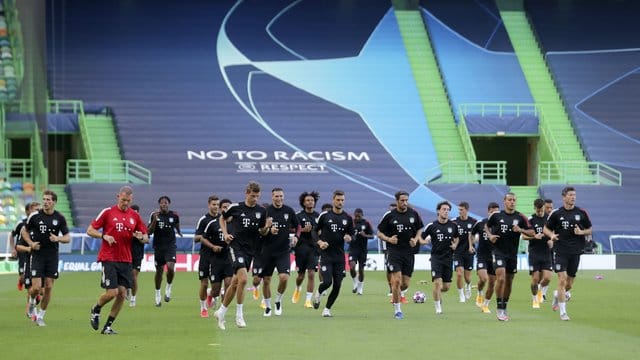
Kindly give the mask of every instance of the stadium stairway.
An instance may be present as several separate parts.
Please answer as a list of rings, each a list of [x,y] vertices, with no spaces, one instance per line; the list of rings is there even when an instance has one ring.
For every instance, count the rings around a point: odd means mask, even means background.
[[[86,142],[88,148],[87,158],[90,160],[121,160],[120,152],[114,127],[113,122],[111,117],[107,115],[96,115],[88,114],[84,116],[84,125],[85,131],[82,135],[87,137]],[[99,181],[103,178],[108,178],[109,172],[106,170],[95,169],[94,173],[92,174],[95,181]],[[124,178],[124,169],[120,169],[111,171],[111,176],[115,175],[118,178],[121,174]],[[118,171],[122,172],[113,174]]]
[[[65,191],[65,184],[50,184],[49,189],[55,192],[58,198],[56,206],[56,210],[63,214],[66,218],[69,229],[75,228],[75,223],[72,215],[71,206],[67,193]]]
[[[541,122],[541,126],[546,126],[552,141],[557,145],[557,149],[551,149],[553,159],[541,159],[543,160],[566,161],[577,161],[586,163],[585,157],[554,82],[521,4],[516,2],[508,1],[497,1],[501,16],[513,46],[535,102],[541,108],[546,121]]]
[[[423,19],[419,11],[405,10],[395,10],[396,16],[421,100],[434,146],[438,155],[438,159],[441,165],[451,161],[466,161],[467,157],[456,126],[444,85],[439,69]],[[447,169],[443,168],[443,178],[451,177],[456,174],[446,174]]]

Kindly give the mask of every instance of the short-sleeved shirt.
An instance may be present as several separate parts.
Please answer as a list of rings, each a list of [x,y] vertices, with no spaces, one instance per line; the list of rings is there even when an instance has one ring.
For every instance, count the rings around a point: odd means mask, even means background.
[[[476,222],[471,232],[473,236],[479,233],[479,238],[476,253],[478,259],[490,259],[492,254],[492,249],[493,247],[488,237],[488,234],[484,230],[484,226],[489,219],[485,218],[480,221]]]
[[[267,217],[272,217],[272,226],[278,227],[278,233],[274,235],[269,232],[263,239],[263,244],[262,253],[267,254],[271,256],[275,256],[290,252],[291,251],[289,234],[294,233],[297,229],[299,222],[295,212],[290,206],[282,205],[279,209],[273,205],[267,206]]]
[[[52,214],[47,214],[41,210],[30,213],[25,226],[33,242],[40,242],[40,248],[37,252],[40,254],[57,254],[59,249],[59,243],[50,241],[50,237],[52,234],[57,236],[60,234],[65,235],[69,233],[69,231],[65,217],[55,209]]]
[[[110,235],[115,239],[115,243],[110,245],[104,238],[102,241],[97,260],[100,262],[125,262],[132,263],[131,245],[134,232],[139,231],[145,235],[147,232],[147,227],[137,212],[129,208],[123,211],[116,205],[103,209],[92,222],[90,226],[97,230],[103,228],[103,234]]]
[[[222,247],[222,251],[218,252],[213,252],[213,249],[212,249],[203,245],[201,246],[209,249],[206,256],[208,256],[213,259],[228,260],[229,256],[229,249],[228,245],[224,240],[223,232],[220,227],[221,215],[216,217],[211,217],[211,219],[205,226],[204,231],[205,232],[201,235],[214,245]]]
[[[455,254],[468,254],[469,244],[469,235],[472,231],[473,227],[477,221],[474,217],[468,217],[464,220],[459,217],[455,217],[452,221],[458,225],[459,233],[459,241],[458,245],[455,250]]]
[[[535,256],[539,255],[544,256],[548,256],[551,250],[549,248],[547,242],[549,239],[546,235],[541,239],[529,239],[528,250],[529,254]],[[547,215],[539,216],[535,215],[537,214],[532,214],[528,219],[536,234],[543,234],[543,229],[546,223],[547,219]]]
[[[367,250],[368,246],[368,238],[359,233],[363,232],[368,235],[373,235],[373,230],[371,225],[368,220],[362,218],[359,220],[355,221],[354,227],[355,235],[351,242],[349,244],[349,251],[363,251]]]
[[[330,245],[325,249],[321,251],[321,256],[323,261],[340,261],[344,262],[344,243],[345,245],[344,236],[347,235],[353,235],[354,230],[352,217],[344,211],[339,214],[336,213],[332,210],[321,213],[317,221],[317,227],[319,235],[319,239],[328,243]]]
[[[195,236],[203,236],[206,228],[210,221],[217,218],[213,216],[208,212],[200,217],[196,225]],[[212,256],[212,249],[208,247],[201,243],[199,252],[200,256]]]
[[[493,235],[499,235],[499,237],[494,244],[494,250],[499,251],[502,255],[509,256],[517,256],[518,249],[519,245],[520,233],[512,231],[513,226],[516,225],[525,230],[532,229],[527,219],[524,215],[517,211],[510,214],[503,211],[492,213],[488,219],[487,226]]]
[[[160,212],[156,213],[156,222],[153,234],[153,245],[154,249],[164,249],[176,245],[176,228],[179,228],[179,224],[180,222],[178,214],[170,210],[166,213]],[[150,214],[149,224],[152,224],[154,214]]]
[[[585,239],[584,235],[576,235],[574,232],[575,227],[578,226],[582,229],[587,229],[592,227],[591,221],[586,211],[576,206],[570,210],[562,207],[552,211],[549,215],[546,226],[558,235],[558,240],[554,245],[554,251],[563,254],[581,254],[584,248],[585,243]]]
[[[230,217],[233,217],[231,224],[231,229],[227,228],[228,232],[230,229],[234,238],[229,245],[232,249],[238,249],[249,255],[255,255],[256,244],[259,239],[259,230],[265,226],[266,222],[266,209],[260,205],[256,205],[252,207],[247,206],[245,202],[240,203],[234,203],[230,205],[227,211],[223,212],[222,216],[225,220]]]
[[[442,223],[436,220],[425,226],[421,234],[423,239],[426,239],[428,235],[431,239],[431,243],[432,247],[431,254],[441,258],[452,257],[453,253],[451,246],[456,238],[460,238],[458,225],[451,220],[447,220],[446,223]]]
[[[410,239],[415,237],[419,230],[423,227],[423,223],[419,214],[411,208],[407,208],[406,212],[399,212],[396,208],[385,213],[381,221],[378,225],[378,230],[385,235],[389,237],[396,235],[398,239],[397,244],[386,243],[388,254],[412,254],[416,251],[409,244]]]
[[[313,227],[311,232],[301,232],[297,243],[296,248],[302,246],[317,247],[316,240],[317,242],[317,235],[316,231],[317,225],[317,218],[319,217],[319,213],[315,211],[308,213],[304,210],[301,210],[296,213],[300,226],[304,228],[309,224]]]

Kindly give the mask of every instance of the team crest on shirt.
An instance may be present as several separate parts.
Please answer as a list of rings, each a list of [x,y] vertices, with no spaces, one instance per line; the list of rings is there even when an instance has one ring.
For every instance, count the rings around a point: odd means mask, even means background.
[[[472,224],[468,223],[470,224],[467,224],[467,228],[470,229],[472,228]]]
[[[284,214],[284,218],[286,222],[287,221],[289,217],[289,214]]]
[[[129,221],[132,226],[133,224],[134,226],[135,222],[133,218],[129,218]]]
[[[519,220],[515,219],[513,221],[513,226],[517,226],[519,224]]]
[[[261,217],[261,213],[257,212],[255,216],[256,216],[256,219],[260,219]]]
[[[409,222],[410,220],[410,222],[412,225],[415,221],[414,217],[410,217]]]
[[[365,225],[361,225],[361,230],[365,231],[363,230],[365,230]]]
[[[58,221],[54,219],[52,222],[53,227],[54,226],[57,226],[58,225]]]
[[[346,226],[347,225],[347,221],[348,220],[344,219],[342,220],[342,224]]]
[[[575,220],[578,221],[582,220],[581,219],[581,216],[578,214],[575,215]]]
[[[169,223],[173,223],[174,222],[174,218],[172,217],[169,218]]]
[[[452,227],[448,227],[447,230],[448,233],[452,233],[453,230]]]

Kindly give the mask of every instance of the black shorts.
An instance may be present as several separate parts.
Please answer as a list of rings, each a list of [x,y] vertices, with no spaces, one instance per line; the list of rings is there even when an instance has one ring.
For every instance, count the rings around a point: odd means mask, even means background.
[[[474,254],[466,253],[462,254],[454,254],[453,257],[453,264],[454,268],[461,267],[465,270],[469,271],[473,270],[473,266]]]
[[[102,262],[102,266],[101,287],[107,289],[115,289],[121,286],[127,288],[131,288],[133,282],[132,267],[131,263],[121,262]]]
[[[250,267],[254,258],[253,254],[251,254],[240,248],[236,248],[230,247],[229,250],[231,259],[232,267],[235,274],[240,268],[244,268],[248,271]]]
[[[551,255],[549,254],[544,255],[540,254],[534,254],[530,253],[528,258],[529,264],[529,271],[530,275],[535,272],[540,272],[544,270],[553,271]]]
[[[336,259],[324,259],[320,258],[320,272],[322,276],[323,282],[330,282],[334,279],[343,279],[346,275],[345,268],[345,264],[344,260]]]
[[[133,257],[132,260],[132,269],[134,269],[138,271],[139,273],[141,270],[141,264],[143,259],[143,255],[142,257]]]
[[[556,273],[562,272],[566,272],[569,277],[575,277],[579,266],[580,258],[580,254],[570,254],[554,253],[554,269]]]
[[[481,270],[486,270],[489,275],[494,275],[495,277],[495,269],[493,265],[493,261],[490,257],[488,258],[479,258],[478,257],[476,266],[478,271]]]
[[[261,273],[260,274],[261,277],[272,276],[274,269],[278,269],[278,274],[290,274],[291,261],[290,260],[290,253],[284,253],[279,255],[263,254],[261,259],[263,264]]]
[[[251,271],[253,276],[257,276],[260,277],[263,271],[263,269],[264,263],[262,259],[262,255],[257,255],[253,257],[253,258],[251,266]]]
[[[368,252],[366,249],[354,249],[349,251],[349,262],[356,262],[361,265],[360,266],[364,267],[366,263]]]
[[[220,283],[226,278],[232,277],[234,272],[232,264],[230,258],[223,259],[215,257],[211,259],[210,265],[209,278],[211,283]]]
[[[211,277],[211,256],[207,255],[200,255],[198,269],[198,279],[200,280],[207,279]]]
[[[440,277],[444,283],[450,283],[452,280],[452,271],[453,273],[452,265],[453,261],[451,256],[443,257],[439,257],[432,254],[430,259],[431,265],[431,269],[432,281]]]
[[[517,255],[512,256],[510,255],[505,255],[499,252],[493,252],[493,263],[494,269],[505,268],[506,273],[514,274],[517,273]]]
[[[163,266],[168,263],[176,263],[176,246],[165,248],[155,248],[154,251],[155,266],[158,267]]]
[[[21,275],[25,274],[25,270],[30,260],[30,253],[23,253],[19,252],[17,255],[18,259],[18,269],[19,275]]]
[[[387,261],[387,273],[400,272],[406,276],[411,277],[413,272],[414,268],[415,257],[413,253],[389,253]]]
[[[308,270],[317,271],[318,265],[318,260],[319,256],[315,248],[307,246],[298,246],[295,250],[296,272],[304,272]]]
[[[41,253],[40,250],[32,253],[31,257],[30,266],[30,272],[31,278],[50,278],[57,279],[59,275],[58,270],[58,253]]]

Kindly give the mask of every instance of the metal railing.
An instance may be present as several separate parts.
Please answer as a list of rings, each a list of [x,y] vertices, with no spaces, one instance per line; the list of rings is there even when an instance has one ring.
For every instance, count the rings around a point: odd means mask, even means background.
[[[95,160],[71,159],[67,161],[67,171],[66,175],[67,183],[84,183],[88,182],[109,183],[120,183],[151,184],[151,172],[147,169],[131,161],[125,160]]]
[[[622,186],[622,176],[621,172],[609,166],[599,162],[565,161],[540,161],[538,167],[538,180],[540,184],[582,184],[609,185]]]
[[[61,113],[70,113],[77,114],[80,116],[84,116],[84,111],[83,102],[80,100],[66,100],[49,99],[47,102],[47,112],[56,114]]]
[[[468,183],[491,184],[497,184],[502,185],[506,184],[506,161],[475,161],[471,162],[465,161],[451,161],[434,168],[431,172],[438,169],[445,175],[436,179],[427,179],[427,183]]]
[[[33,163],[31,159],[16,159],[0,158],[0,178],[6,178],[13,182],[15,181],[24,183],[25,182],[33,182],[33,175],[32,171],[33,167]]]
[[[518,116],[527,114],[530,115],[539,116],[540,110],[538,105],[526,103],[468,103],[459,105],[459,109],[460,115],[473,114],[482,116],[493,115],[501,116],[512,115]]]

